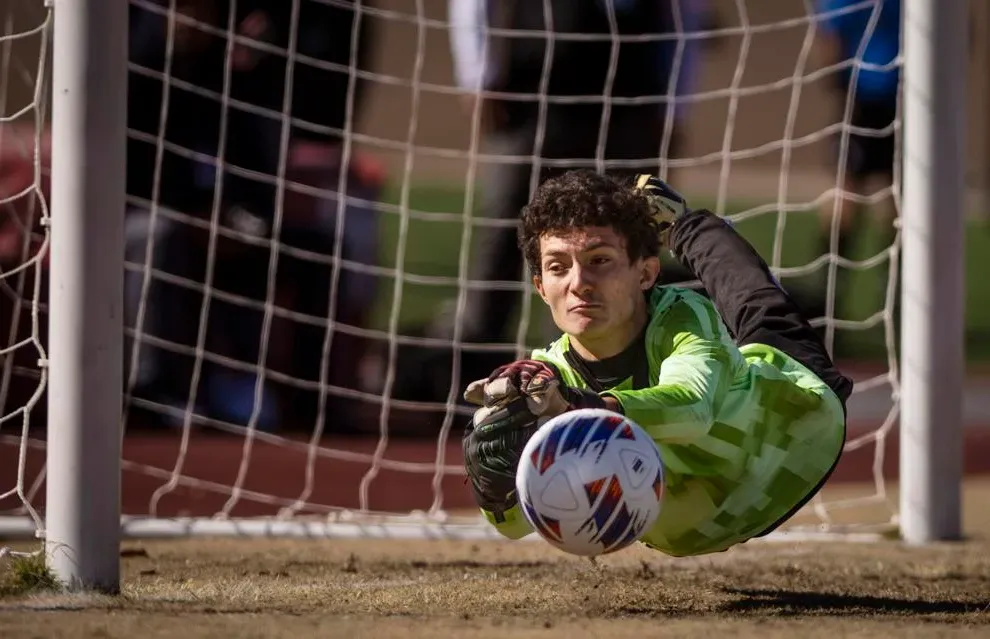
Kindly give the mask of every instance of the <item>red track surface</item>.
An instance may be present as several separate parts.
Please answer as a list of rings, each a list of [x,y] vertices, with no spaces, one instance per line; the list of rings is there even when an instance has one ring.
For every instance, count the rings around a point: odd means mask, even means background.
[[[222,508],[229,497],[229,488],[220,493],[199,482],[214,482],[224,488],[235,484],[244,454],[244,438],[195,432],[191,437],[180,475],[201,485],[197,488],[181,484],[160,498],[155,514],[162,516],[189,515],[211,515]],[[376,510],[405,511],[430,508],[434,498],[432,468],[437,456],[437,442],[426,439],[391,439],[384,451],[384,460],[428,463],[426,472],[380,471],[369,486],[367,507]],[[165,471],[162,477],[151,477],[145,470],[133,468],[124,470],[123,505],[126,514],[148,514],[152,493],[164,484],[179,461],[180,438],[178,431],[129,435],[124,443],[124,459],[131,464],[143,464]],[[255,440],[241,488],[282,500],[293,500],[303,494],[307,463],[306,442],[302,439],[295,447],[278,446]],[[307,503],[355,508],[359,506],[359,485],[370,467],[369,463],[321,458],[314,462],[312,493],[306,499]],[[990,428],[985,426],[966,429],[964,450],[965,470],[969,475],[990,473]],[[871,443],[845,454],[831,482],[871,481],[875,446]],[[441,481],[444,508],[469,508],[470,498],[461,475],[447,475]],[[0,491],[10,490],[16,483],[19,453],[15,444],[0,442]],[[243,492],[229,514],[236,516],[271,515],[277,513],[281,505],[261,502]],[[372,455],[378,442],[374,437],[330,438],[323,442],[323,447]],[[896,478],[898,462],[896,430],[884,441],[884,476]],[[25,487],[30,487],[43,462],[43,451],[35,448],[28,453]],[[456,466],[462,457],[456,435],[445,447],[446,464]],[[0,512],[9,511],[19,504],[15,497],[0,501]],[[31,500],[36,507],[43,505],[44,489]],[[852,433],[869,432],[867,428],[853,426]]]

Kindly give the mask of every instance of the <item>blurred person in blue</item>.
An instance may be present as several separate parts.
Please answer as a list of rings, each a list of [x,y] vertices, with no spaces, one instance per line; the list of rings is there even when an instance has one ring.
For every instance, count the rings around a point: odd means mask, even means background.
[[[834,75],[839,114],[845,113],[847,99],[851,100],[850,126],[870,130],[866,133],[848,132],[847,155],[839,170],[844,175],[843,190],[856,195],[867,195],[871,180],[880,180],[884,188],[892,183],[895,170],[895,135],[893,130],[900,82],[900,66],[897,62],[901,44],[901,0],[816,0],[824,61],[826,65],[845,65]],[[830,253],[833,212],[838,214],[838,254],[847,258],[850,245],[865,227],[863,213],[852,200],[838,192],[839,203],[826,202],[821,209],[820,253]],[[894,234],[892,210],[881,217],[886,221],[879,225],[881,246],[889,246]],[[820,299],[808,305],[811,316],[824,315],[824,302]],[[834,144],[835,159],[840,160],[841,136],[837,134]]]
[[[574,167],[606,169],[611,173],[656,172],[659,165],[671,66],[676,40],[670,0],[565,0],[494,2],[487,0],[449,0],[448,11],[455,78],[469,119],[478,111],[481,123],[480,153],[506,158],[479,164],[481,217],[504,221],[516,220],[538,183]],[[484,227],[485,243],[473,248],[471,278],[480,284],[468,294],[467,311],[461,318],[442,312],[425,332],[432,337],[451,339],[456,321],[463,325],[461,379],[473,379],[514,358],[510,345],[516,340],[513,320],[522,300],[521,290],[509,288],[511,284],[522,285],[523,258],[517,246],[515,225]],[[450,351],[438,353],[426,376],[422,366],[399,366],[410,372],[397,380],[395,395],[409,399],[443,401],[450,387]],[[658,37],[620,41],[613,66],[613,32],[623,36],[654,35]],[[505,352],[472,350],[470,344],[503,344]],[[567,38],[574,34],[591,34],[594,38]],[[541,94],[547,96],[545,112],[541,112]]]
[[[126,247],[129,266],[125,281],[126,327],[142,331],[133,395],[183,410],[194,391],[197,414],[243,426],[256,413],[258,429],[271,430],[285,420],[287,409],[307,405],[299,396],[284,402],[266,373],[272,369],[311,384],[320,379],[321,349],[328,321],[360,325],[366,319],[375,295],[375,278],[346,269],[341,272],[336,317],[328,318],[338,207],[338,179],[346,170],[349,200],[344,209],[342,256],[345,260],[373,264],[378,245],[375,206],[382,177],[358,157],[343,167],[342,146],[351,65],[362,67],[369,48],[367,28],[359,32],[359,60],[350,60],[354,13],[349,1],[330,5],[314,0],[301,0],[297,25],[291,19],[292,3],[265,0],[178,0],[171,43],[168,26],[168,1],[130,5],[130,52]],[[274,285],[274,304],[311,317],[270,335],[266,366],[260,370],[264,311],[270,283]],[[354,339],[336,332],[328,383],[346,385]],[[343,70],[295,59],[289,113],[284,113],[288,43],[296,28],[296,56],[344,66]],[[204,353],[195,353],[203,309],[207,302]],[[201,385],[191,389],[195,358],[202,357]],[[274,283],[269,268],[273,249],[279,251]],[[286,187],[281,194],[276,183],[283,164]],[[308,404],[315,410],[317,392],[308,391]],[[155,269],[144,289],[144,268]],[[237,39],[228,47],[228,23]],[[355,89],[356,112],[364,91]],[[265,376],[256,402],[258,374]],[[124,379],[131,373],[130,351]],[[282,228],[275,238],[278,213]]]

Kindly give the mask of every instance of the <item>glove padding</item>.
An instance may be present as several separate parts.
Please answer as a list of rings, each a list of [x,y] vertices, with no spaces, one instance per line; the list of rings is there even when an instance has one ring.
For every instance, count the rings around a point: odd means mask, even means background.
[[[464,394],[466,401],[481,405],[466,431],[462,442],[466,469],[477,501],[480,507],[492,513],[498,522],[504,512],[515,505],[515,477],[522,451],[529,439],[544,422],[566,411],[586,407],[605,407],[604,401],[595,393],[569,387],[563,383],[556,369],[541,361],[521,360],[498,368],[489,377],[470,383]]]
[[[564,412],[580,408],[605,408],[605,402],[594,392],[569,386],[564,383],[557,369],[548,363],[536,360],[520,360],[498,367],[487,379],[475,381],[468,385],[463,397],[469,402],[486,407],[499,405],[520,397],[524,398],[528,409],[540,424]]]
[[[653,211],[653,216],[658,225],[661,246],[669,250],[670,248],[669,241],[671,229],[678,219],[684,215],[689,209],[684,197],[657,176],[649,174],[641,174],[636,176],[634,189],[644,194],[649,202]]]
[[[538,429],[537,419],[529,410],[525,398],[517,397],[512,400],[496,406],[483,407],[477,410],[471,423],[466,429],[462,442],[465,467],[477,504],[483,509],[493,514],[496,521],[501,521],[504,513],[516,504],[515,491],[515,477],[522,451],[529,439]]]

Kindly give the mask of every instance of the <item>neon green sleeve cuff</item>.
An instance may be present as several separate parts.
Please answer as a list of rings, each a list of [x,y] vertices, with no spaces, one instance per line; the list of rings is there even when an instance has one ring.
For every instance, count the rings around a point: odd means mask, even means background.
[[[486,520],[502,535],[510,539],[516,540],[526,536],[534,531],[524,515],[518,503],[504,513],[503,517],[501,522],[497,522],[494,514],[483,509],[481,511]]]

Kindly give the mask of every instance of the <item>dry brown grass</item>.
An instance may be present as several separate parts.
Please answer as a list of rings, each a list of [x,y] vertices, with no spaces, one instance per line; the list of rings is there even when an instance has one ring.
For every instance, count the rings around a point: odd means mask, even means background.
[[[691,559],[672,559],[640,549],[624,551],[594,564],[550,549],[542,543],[503,543],[203,540],[127,542],[124,560],[124,593],[117,598],[38,593],[0,600],[0,636],[7,637],[275,637],[326,636],[366,637],[511,637],[590,636],[611,638],[657,636],[711,637],[714,632],[737,637],[866,635],[879,637],[990,636],[990,480],[966,487],[968,540],[918,549],[892,541],[873,544],[750,543],[723,554]]]

